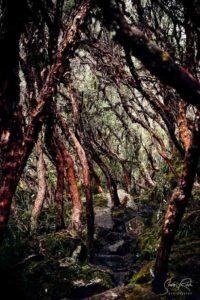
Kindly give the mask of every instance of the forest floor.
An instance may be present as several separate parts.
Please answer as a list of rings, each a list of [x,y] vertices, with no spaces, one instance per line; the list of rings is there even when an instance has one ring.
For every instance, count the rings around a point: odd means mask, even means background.
[[[169,277],[174,278],[178,282],[185,278],[191,278],[193,284],[191,292],[187,294],[183,291],[173,292],[171,298],[170,295],[156,296],[151,291],[151,283],[153,276],[153,266],[160,235],[162,220],[157,220],[158,209],[153,201],[143,201],[135,199],[136,205],[131,208],[123,207],[112,209],[106,205],[104,199],[98,199],[95,203],[95,223],[96,231],[95,235],[94,256],[92,263],[87,262],[87,253],[83,236],[73,231],[63,230],[56,233],[43,234],[33,238],[17,235],[12,239],[8,237],[5,244],[0,250],[0,266],[2,287],[6,296],[2,300],[13,299],[13,295],[17,296],[22,300],[58,300],[101,299],[109,300],[116,299],[199,299],[199,280],[198,276],[200,267],[198,229],[200,219],[198,214],[186,214],[185,220],[187,225],[182,226],[176,240],[171,256]]]

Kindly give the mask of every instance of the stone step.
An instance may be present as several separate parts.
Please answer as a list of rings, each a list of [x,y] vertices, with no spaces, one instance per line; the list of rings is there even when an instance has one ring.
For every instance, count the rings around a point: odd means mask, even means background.
[[[132,270],[128,270],[130,271],[118,271],[113,272],[113,282],[115,286],[122,286],[128,284],[131,278],[132,272]]]
[[[112,231],[108,233],[104,236],[104,240],[110,243],[110,242],[114,242],[124,239],[122,240],[129,241],[134,241],[138,239],[134,236],[130,234],[125,232],[126,231],[122,232],[120,232]]]
[[[96,252],[96,254],[111,255],[115,255],[124,256],[134,252],[134,246],[133,242],[127,242],[123,240],[119,240],[121,241],[116,241],[118,242],[104,244],[103,246],[98,248]]]
[[[96,241],[96,247],[95,245],[96,254],[101,254],[106,255],[111,254],[123,256],[134,252],[134,250],[137,246],[137,240],[138,239],[133,236],[126,233],[122,233],[110,232],[102,239]]]
[[[97,264],[109,267],[110,268],[113,270],[123,270],[130,266],[134,263],[134,259],[133,255],[127,255],[123,256],[117,255],[107,255],[99,254],[94,256],[94,263]]]

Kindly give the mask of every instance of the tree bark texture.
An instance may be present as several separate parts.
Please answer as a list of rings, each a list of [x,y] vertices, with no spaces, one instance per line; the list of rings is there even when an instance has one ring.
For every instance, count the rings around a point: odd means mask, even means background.
[[[83,176],[83,181],[85,190],[86,202],[86,211],[87,233],[87,243],[89,254],[89,259],[92,260],[93,252],[94,227],[94,215],[93,202],[91,185],[90,170],[86,153],[83,146],[82,145],[78,138],[74,133],[67,125],[65,121],[59,113],[57,111],[57,121],[59,125],[66,137],[66,139],[71,139],[75,148],[82,166]],[[78,123],[79,118],[79,113],[77,105],[75,110],[76,112],[75,118]],[[75,106],[76,104],[76,98],[73,98],[73,102]],[[71,96],[75,97],[75,96],[74,92]],[[71,86],[69,90],[72,88]]]
[[[48,127],[46,130],[46,135],[45,137],[47,149],[56,168],[57,178],[57,184],[54,198],[55,218],[55,226],[57,231],[63,229],[64,227],[64,207],[63,203],[64,183],[64,162],[62,154],[59,148],[59,142],[57,139],[56,129],[54,125],[52,127]]]
[[[84,149],[78,139],[73,132],[69,128],[69,131],[70,135],[75,147],[80,161],[82,166],[83,174],[83,181],[85,190],[86,202],[86,211],[87,231],[87,242],[89,254],[90,259],[92,259],[93,248],[94,230],[94,215],[93,202],[91,184],[90,171],[88,162],[86,154]]]
[[[63,158],[64,164],[64,169],[66,173],[66,178],[69,185],[70,194],[72,202],[72,210],[71,223],[70,227],[75,228],[73,229],[80,230],[82,227],[81,221],[82,211],[82,205],[80,195],[77,184],[75,171],[74,166],[74,162],[72,157],[70,153],[69,153],[58,132],[58,130],[56,130],[56,137],[57,143]]]
[[[151,73],[159,78],[163,83],[168,85],[174,88],[187,103],[200,107],[200,85],[199,81],[194,78],[193,75],[173,61],[168,52],[162,50],[156,45],[152,42],[148,40],[144,33],[136,27],[130,25],[126,20],[116,1],[112,0],[102,0],[97,3],[101,7],[104,17],[105,25],[110,29],[114,30],[115,34],[115,38],[124,48],[127,51],[140,60],[144,65]]]
[[[131,175],[126,166],[125,163],[121,163],[122,167],[123,174],[124,184],[125,188],[128,193],[130,193],[131,189]]]
[[[102,193],[104,192],[102,187],[101,185],[101,181],[95,169],[94,168],[92,161],[90,161],[92,160],[88,161],[90,169],[91,175],[94,179],[97,187],[98,193]]]
[[[6,152],[3,158],[1,167],[0,192],[0,240],[2,240],[5,231],[9,216],[12,198],[14,194],[22,173],[26,164],[28,158],[33,148],[44,121],[44,113],[47,105],[52,101],[52,97],[55,95],[56,91],[57,80],[61,77],[64,71],[63,65],[63,61],[67,62],[72,53],[74,43],[77,37],[77,32],[87,15],[91,7],[92,1],[88,0],[83,0],[73,17],[73,20],[70,22],[63,39],[58,49],[56,61],[50,69],[46,80],[39,94],[36,107],[32,111],[30,117],[30,121],[24,131],[24,137],[16,137],[9,142],[6,149]]]
[[[117,187],[114,179],[109,169],[102,159],[95,153],[93,149],[91,149],[91,155],[93,159],[97,164],[100,168],[104,174],[106,178],[107,183],[107,187],[110,193],[111,199],[112,202],[114,207],[116,207],[120,206],[120,202],[117,191]]]
[[[37,162],[37,171],[38,187],[37,194],[32,211],[31,216],[31,220],[30,229],[32,233],[35,233],[37,231],[38,227],[39,218],[41,214],[45,198],[46,188],[47,187],[46,180],[46,165],[44,160],[43,151],[41,145],[41,139],[39,139],[36,147],[37,149],[37,157],[38,155]]]
[[[185,151],[189,151],[188,150],[190,146],[191,140],[191,135],[189,130],[188,125],[186,114],[186,105],[184,101],[182,100],[180,100],[179,105],[179,113],[178,122],[180,137],[184,147]]]
[[[156,258],[155,269],[155,277],[153,283],[153,290],[158,293],[163,292],[164,284],[167,278],[168,266],[168,262],[171,249],[174,239],[176,233],[178,229],[184,213],[186,207],[191,194],[199,159],[200,147],[199,139],[200,137],[200,124],[199,119],[196,122],[191,143],[189,148],[185,155],[184,162],[182,174],[179,184],[177,188],[174,192],[170,200],[165,217],[162,233],[161,239],[159,247]]]

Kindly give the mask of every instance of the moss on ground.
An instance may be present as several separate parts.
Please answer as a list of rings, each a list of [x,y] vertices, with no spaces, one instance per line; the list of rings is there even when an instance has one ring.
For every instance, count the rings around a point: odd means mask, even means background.
[[[92,294],[99,293],[113,287],[111,274],[107,271],[100,270],[92,265],[87,264],[86,259],[86,249],[81,239],[67,235],[67,231],[61,231],[61,232],[44,235],[36,238],[33,243],[36,256],[24,261],[23,264],[16,265],[16,269],[12,269],[13,278],[12,279],[19,288],[20,295],[24,295],[24,299],[35,300],[41,299],[44,300],[49,300],[66,298],[75,299],[82,299],[83,294],[86,297]],[[26,257],[20,256],[16,262],[17,264],[29,255],[28,251],[23,255]],[[11,270],[12,266],[5,265]],[[26,245],[29,245],[27,241]]]
[[[74,263],[70,265],[60,265],[59,261],[51,260],[45,260],[41,262],[32,262],[23,270],[23,274],[18,274],[18,282],[27,298],[31,300],[42,299],[46,300],[57,299],[61,299],[65,297],[73,299],[82,299],[84,292],[87,297],[87,293],[98,293],[108,289],[112,288],[112,282],[111,275],[107,272],[99,270],[91,266],[86,264],[82,265],[77,263]]]
[[[125,288],[124,299],[127,300],[147,300],[160,299],[160,297],[154,294],[151,290],[151,285],[141,285],[135,284],[134,286],[130,286],[127,290]]]
[[[142,285],[134,284],[136,285],[132,285],[116,288],[98,295],[87,298],[87,300],[109,300],[113,299],[122,300],[153,300],[160,299],[160,297],[154,294],[151,290],[151,286],[146,284],[147,285]]]
[[[152,279],[151,271],[149,270],[153,269],[155,261],[151,261],[146,264],[134,275],[133,276],[130,282],[130,284],[135,284],[140,283],[138,284],[150,282]]]

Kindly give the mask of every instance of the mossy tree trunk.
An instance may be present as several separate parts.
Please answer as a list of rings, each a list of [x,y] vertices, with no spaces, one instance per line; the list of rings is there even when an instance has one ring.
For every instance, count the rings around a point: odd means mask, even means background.
[[[185,155],[183,169],[181,178],[178,186],[171,198],[169,203],[165,217],[160,244],[159,247],[156,258],[155,269],[155,277],[153,281],[153,290],[157,293],[163,292],[164,288],[164,284],[167,278],[168,266],[168,262],[172,245],[173,245],[175,235],[178,229],[184,213],[186,207],[191,194],[197,169],[199,159],[200,149],[200,145],[199,141],[200,135],[200,122],[199,117],[194,126],[193,135],[190,145]]]

